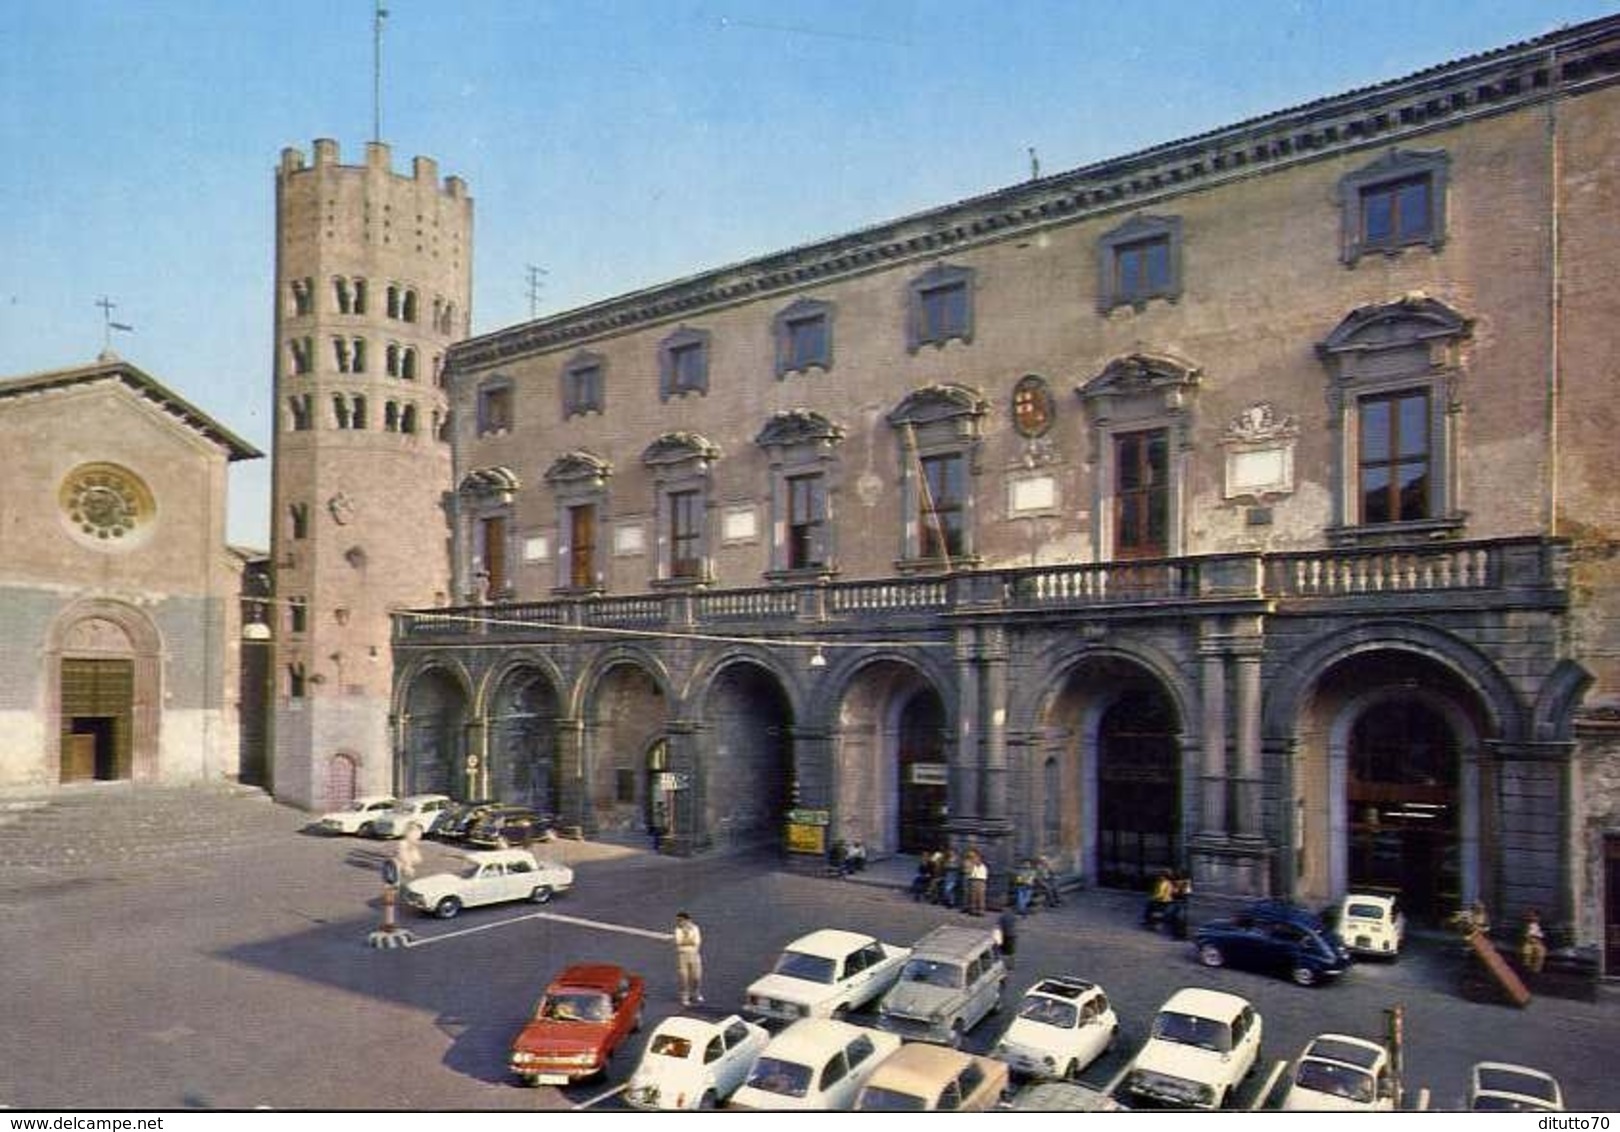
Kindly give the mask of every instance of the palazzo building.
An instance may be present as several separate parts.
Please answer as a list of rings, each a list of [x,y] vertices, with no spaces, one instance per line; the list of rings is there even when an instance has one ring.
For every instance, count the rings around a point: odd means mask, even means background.
[[[670,853],[783,840],[790,815],[885,854],[977,843],[997,867],[1042,852],[1088,883],[1131,886],[1161,867],[1190,867],[1200,891],[1326,900],[1360,886],[1400,888],[1414,917],[1432,920],[1479,896],[1504,918],[1533,906],[1589,944],[1620,937],[1620,498],[1613,356],[1620,311],[1620,18],[1609,18],[1203,134],[472,338],[449,348],[453,531],[449,605],[429,603],[394,618],[391,746],[395,787],[532,802],[605,837],[664,827]]]

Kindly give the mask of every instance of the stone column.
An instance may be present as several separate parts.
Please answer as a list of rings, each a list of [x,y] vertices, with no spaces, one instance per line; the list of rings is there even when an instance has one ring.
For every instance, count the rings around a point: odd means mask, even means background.
[[[589,778],[585,762],[587,745],[584,720],[576,718],[558,718],[554,724],[556,745],[558,804],[559,817],[566,823],[578,825],[582,833],[588,836],[597,832],[590,796]]]
[[[668,770],[676,776],[677,787],[672,793],[669,817],[670,828],[664,842],[667,853],[678,856],[688,856],[708,846],[709,836],[704,820],[703,789],[697,769],[696,752],[698,737],[695,725],[690,720],[669,720],[665,727]]]
[[[980,816],[990,822],[1009,823],[1009,778],[1007,726],[1008,661],[1005,629],[998,627],[984,629],[982,720],[983,746],[983,769]]]
[[[476,718],[468,721],[464,726],[463,755],[461,768],[466,796],[472,798],[488,797],[490,792],[488,761],[488,730],[485,719]]]
[[[1236,734],[1237,790],[1234,832],[1238,837],[1256,840],[1263,839],[1262,799],[1264,783],[1261,743],[1261,654],[1258,646],[1239,652],[1236,658]]]
[[[949,758],[949,824],[956,828],[963,819],[979,817],[983,812],[978,735],[981,697],[975,630],[967,627],[957,632],[955,654],[957,681],[958,722],[955,747]]]
[[[1207,840],[1223,838],[1227,832],[1227,781],[1226,758],[1227,733],[1226,692],[1226,658],[1223,646],[1213,633],[1206,632],[1200,647],[1202,664],[1201,793],[1201,837]]]

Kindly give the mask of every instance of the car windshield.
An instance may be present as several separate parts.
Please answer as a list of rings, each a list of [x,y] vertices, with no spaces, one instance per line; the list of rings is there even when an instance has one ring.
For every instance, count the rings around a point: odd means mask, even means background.
[[[606,995],[586,992],[560,992],[543,998],[538,1014],[540,1018],[555,1021],[605,1022],[611,1019],[612,1013],[610,1000]]]
[[[834,959],[789,950],[782,953],[774,968],[774,973],[789,977],[817,983],[830,984],[834,982],[837,965]]]
[[[1017,1017],[1060,1028],[1074,1028],[1078,1018],[1078,1010],[1075,1004],[1042,997],[1033,997],[1025,1000],[1019,1009]]]
[[[1375,1092],[1373,1078],[1366,1073],[1350,1066],[1306,1058],[1299,1065],[1296,1082],[1299,1087],[1365,1104],[1373,1102]]]
[[[686,1059],[691,1054],[692,1044],[688,1039],[669,1034],[658,1034],[653,1039],[648,1050],[650,1054],[668,1057],[676,1059]]]
[[[1517,1094],[1522,1097],[1534,1098],[1550,1103],[1556,1100],[1552,1084],[1542,1077],[1504,1068],[1481,1067],[1477,1072],[1479,1090],[1492,1092]]]
[[[1187,1014],[1166,1011],[1160,1013],[1153,1024],[1152,1037],[1162,1040],[1223,1053],[1232,1051],[1231,1027],[1215,1020]]]
[[[917,983],[946,988],[956,988],[963,985],[963,969],[958,965],[930,960],[914,958],[908,961],[902,971],[901,981]]]
[[[862,1093],[857,1107],[859,1111],[885,1111],[890,1112],[913,1111],[925,1111],[927,1107],[926,1099],[914,1094],[878,1087],[868,1087]]]
[[[790,1097],[804,1097],[807,1093],[812,1073],[808,1066],[772,1057],[762,1057],[756,1062],[747,1082],[747,1086],[767,1092]]]

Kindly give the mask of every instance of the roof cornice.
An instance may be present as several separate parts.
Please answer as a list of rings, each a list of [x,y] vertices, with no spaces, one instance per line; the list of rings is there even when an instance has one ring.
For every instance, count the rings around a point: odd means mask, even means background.
[[[860,230],[659,285],[466,340],[450,347],[449,365],[472,370],[770,296],[798,293],[809,287],[915,260],[922,260],[1076,219],[1145,207],[1167,198],[1277,169],[1378,146],[1398,144],[1427,133],[1615,82],[1620,76],[1620,15],[1553,31],[1547,35],[1123,156],[1034,180]]]

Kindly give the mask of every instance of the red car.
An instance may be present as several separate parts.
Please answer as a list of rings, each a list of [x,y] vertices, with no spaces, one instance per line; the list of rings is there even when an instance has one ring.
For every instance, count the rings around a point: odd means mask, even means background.
[[[512,1071],[530,1085],[563,1085],[602,1072],[615,1049],[641,1027],[645,989],[643,979],[613,964],[579,964],[568,967],[548,985],[531,1018],[514,1040],[509,1061]]]

